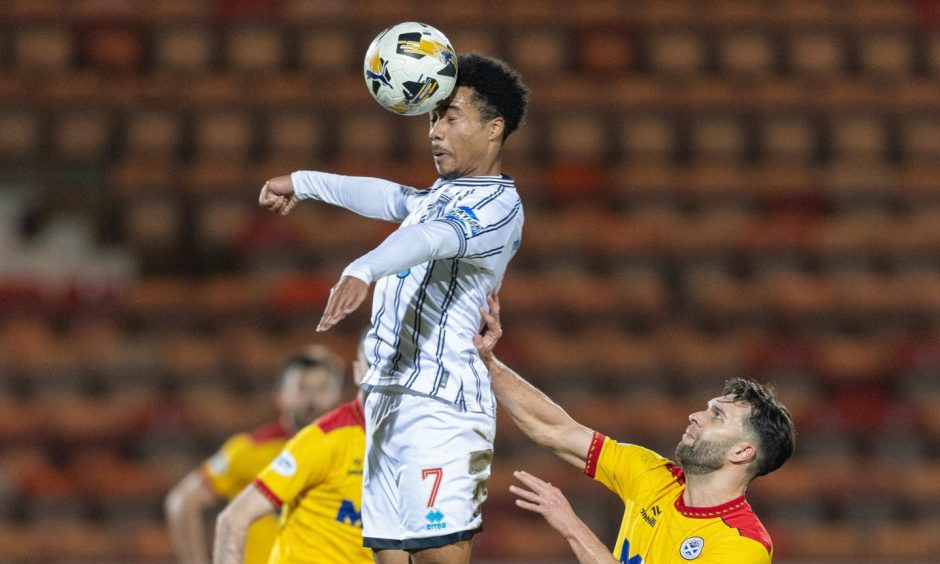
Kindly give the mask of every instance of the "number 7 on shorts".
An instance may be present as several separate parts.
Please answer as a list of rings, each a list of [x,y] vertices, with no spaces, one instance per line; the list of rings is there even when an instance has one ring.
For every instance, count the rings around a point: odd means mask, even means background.
[[[434,476],[434,481],[428,502],[427,507],[433,507],[437,496],[443,473],[443,470],[440,466],[435,468],[426,468],[422,469],[422,480],[426,479],[430,476]]]

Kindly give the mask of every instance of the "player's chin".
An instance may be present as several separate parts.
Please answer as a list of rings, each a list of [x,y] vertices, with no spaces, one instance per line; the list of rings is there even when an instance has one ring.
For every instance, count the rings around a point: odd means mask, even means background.
[[[460,174],[457,170],[449,167],[444,166],[440,163],[436,162],[435,166],[439,177],[446,180],[451,180],[459,178]]]

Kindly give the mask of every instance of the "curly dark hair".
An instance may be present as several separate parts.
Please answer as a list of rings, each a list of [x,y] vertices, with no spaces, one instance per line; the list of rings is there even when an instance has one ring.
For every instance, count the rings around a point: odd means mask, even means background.
[[[455,87],[466,86],[473,89],[481,112],[481,116],[485,121],[501,116],[505,121],[503,136],[504,140],[522,124],[526,112],[529,90],[522,82],[520,75],[503,61],[476,53],[458,54],[458,75]]]
[[[786,407],[778,402],[774,386],[761,384],[746,378],[737,377],[726,380],[722,395],[732,395],[735,402],[743,402],[751,406],[751,414],[744,424],[744,431],[757,437],[758,447],[754,465],[755,477],[767,474],[782,466],[790,457],[794,451],[796,434],[791,415]]]

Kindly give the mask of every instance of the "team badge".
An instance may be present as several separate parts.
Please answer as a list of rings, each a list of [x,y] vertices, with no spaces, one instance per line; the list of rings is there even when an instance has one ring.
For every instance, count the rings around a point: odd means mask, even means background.
[[[297,472],[297,465],[293,456],[288,451],[282,451],[271,464],[271,469],[276,473],[284,477],[291,477]]]
[[[680,547],[679,552],[683,559],[688,560],[696,559],[702,552],[704,544],[704,540],[700,537],[690,537],[684,541]]]

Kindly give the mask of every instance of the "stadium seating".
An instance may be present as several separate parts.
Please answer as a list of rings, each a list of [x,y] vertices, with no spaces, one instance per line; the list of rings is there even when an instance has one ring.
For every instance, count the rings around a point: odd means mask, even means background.
[[[421,188],[433,182],[425,118],[401,119],[374,105],[361,81],[361,48],[391,22],[418,19],[441,27],[460,50],[499,55],[521,70],[532,91],[532,112],[506,148],[505,171],[516,178],[527,210],[523,243],[501,290],[507,332],[499,354],[583,422],[620,440],[641,442],[670,454],[687,416],[734,374],[775,381],[799,426],[798,454],[784,469],[754,483],[749,494],[785,561],[910,562],[936,559],[940,495],[936,481],[940,435],[940,273],[940,168],[933,162],[940,151],[940,44],[934,2],[904,0],[797,0],[713,0],[706,9],[693,0],[510,0],[496,4],[453,0],[432,3],[164,0],[141,3],[9,0],[0,8],[0,561],[172,561],[161,505],[164,492],[230,435],[270,418],[269,388],[283,360],[314,339],[351,358],[366,310],[323,336],[312,332],[332,284],[349,260],[376,246],[394,227],[307,203],[285,219],[257,210],[257,188],[269,177],[308,168],[382,177]],[[507,488],[516,467],[543,474],[569,493],[574,507],[608,544],[619,525],[620,506],[598,486],[530,444],[504,415],[478,555],[483,561],[570,561],[568,545],[539,519],[516,509]]]

